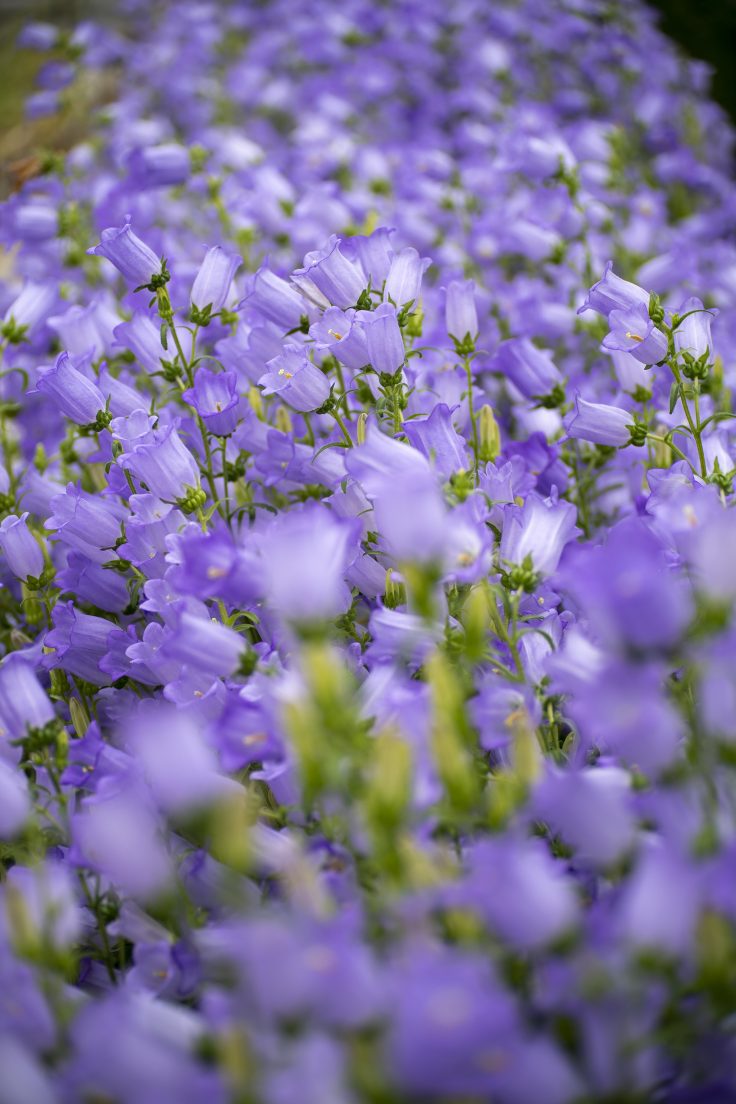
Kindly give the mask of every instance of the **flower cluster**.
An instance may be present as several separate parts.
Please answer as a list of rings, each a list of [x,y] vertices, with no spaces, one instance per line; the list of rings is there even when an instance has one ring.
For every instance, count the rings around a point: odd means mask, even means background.
[[[0,242],[9,255],[0,290],[0,1099],[16,1102],[150,1104],[428,1104],[727,1101],[736,1094],[733,1010],[736,1006],[736,456],[731,395],[736,385],[736,197],[730,128],[707,96],[704,66],[681,60],[640,1],[394,3],[182,0],[157,5],[125,0],[119,27],[27,25],[18,47],[47,53],[27,113],[62,117],[96,83],[114,90],[71,150],[45,157],[0,208]]]

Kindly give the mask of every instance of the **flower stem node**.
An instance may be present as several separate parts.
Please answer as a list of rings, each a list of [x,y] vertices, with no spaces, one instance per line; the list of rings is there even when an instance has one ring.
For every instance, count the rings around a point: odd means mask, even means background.
[[[212,319],[212,304],[210,303],[202,309],[192,304],[190,311],[190,321],[195,325],[201,327],[205,327],[209,325]]]
[[[26,335],[28,330],[28,326],[18,324],[12,316],[0,326],[0,337],[12,345],[17,345],[27,340]]]
[[[650,319],[657,325],[661,324],[663,322],[665,315],[664,309],[662,308],[659,296],[656,293],[652,292],[649,299],[648,311]]]
[[[94,421],[82,427],[82,434],[92,434],[101,432],[108,428],[112,420],[112,415],[109,410],[102,410],[98,412]]]
[[[544,395],[533,396],[538,408],[551,409],[556,409],[562,406],[565,401],[565,394],[564,387],[561,383],[557,383],[550,392]]]
[[[460,339],[450,335],[453,341],[456,354],[460,357],[464,357],[471,356],[475,351],[475,338],[468,332]]]
[[[521,564],[514,565],[501,574],[501,581],[503,586],[510,591],[522,590],[527,593],[533,593],[540,581],[540,575],[534,568],[531,556],[527,555]]]
[[[630,438],[626,445],[632,445],[636,447],[642,447],[646,442],[648,433],[647,426],[637,421],[629,427]]]
[[[238,674],[247,679],[251,676],[257,667],[258,659],[257,653],[251,649],[247,649],[242,653],[237,671]]]
[[[163,291],[170,280],[171,276],[167,266],[166,258],[162,258],[160,271],[152,275],[149,283],[139,285],[134,289],[136,292],[142,290],[147,290],[156,295]],[[168,302],[168,294],[166,298]]]
[[[176,506],[186,514],[192,514],[196,513],[205,505],[207,498],[206,492],[200,487],[185,485],[186,494],[182,497],[176,500]]]
[[[683,350],[681,354],[684,362],[682,370],[682,375],[686,378],[693,381],[696,379],[702,381],[706,379],[712,367],[710,360],[710,351],[706,350],[697,360],[690,352]]]

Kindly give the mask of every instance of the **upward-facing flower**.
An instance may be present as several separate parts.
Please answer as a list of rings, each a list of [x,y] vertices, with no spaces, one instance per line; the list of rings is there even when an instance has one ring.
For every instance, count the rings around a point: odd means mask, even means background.
[[[563,500],[545,499],[535,492],[530,492],[522,507],[512,506],[505,507],[503,530],[500,547],[501,563],[522,566],[529,556],[534,572],[546,577],[555,571],[565,546],[579,533],[575,525],[577,513],[573,505]]]
[[[296,410],[307,412],[318,409],[326,402],[330,394],[330,384],[326,376],[310,360],[304,347],[296,344],[285,344],[282,354],[269,361],[267,365],[269,371],[258,380],[265,395],[276,394]]]
[[[78,369],[68,352],[62,352],[57,359],[55,365],[40,374],[34,391],[49,394],[61,412],[79,425],[92,425],[105,411],[105,398],[97,385]]]
[[[400,308],[410,302],[415,304],[420,296],[423,276],[430,264],[429,258],[422,258],[414,247],[408,247],[393,256],[384,287],[384,298],[390,301]]]
[[[365,339],[369,361],[375,372],[392,374],[396,372],[404,362],[406,354],[395,308],[389,303],[384,302],[379,305],[375,312],[364,311],[358,312]]]
[[[216,436],[227,437],[234,431],[238,420],[238,400],[237,377],[234,372],[214,372],[201,366],[197,371],[193,387],[183,392],[182,398],[193,406],[209,431]]]
[[[242,263],[242,259],[238,254],[226,250],[220,246],[214,246],[208,250],[193,283],[190,296],[192,307],[201,311],[209,307],[211,314],[215,314],[226,306],[235,273]]]
[[[474,343],[479,331],[477,312],[475,300],[475,283],[471,280],[454,280],[447,286],[445,294],[445,317],[447,333],[455,342],[461,344],[467,339]]]
[[[674,331],[674,342],[676,350],[681,353],[686,352],[696,359],[708,354],[713,358],[713,348],[711,332],[711,326],[713,319],[717,317],[719,313],[717,309],[704,309],[702,301],[696,297],[690,297],[682,303],[677,313],[683,319]]]

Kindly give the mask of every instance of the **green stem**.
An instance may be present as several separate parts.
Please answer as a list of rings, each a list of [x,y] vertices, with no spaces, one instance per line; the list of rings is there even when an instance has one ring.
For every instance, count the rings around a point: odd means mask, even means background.
[[[340,391],[340,395],[338,402],[342,405],[346,417],[350,416],[343,371],[342,366],[339,361],[335,358],[336,365],[335,369]]]
[[[192,351],[191,358],[187,359],[175,326],[173,312],[167,292],[163,291],[160,297],[159,313],[168,326],[175,345],[180,362],[189,387],[193,386],[194,381],[192,367],[192,363],[196,349],[196,338],[198,327],[194,331],[192,337]],[[194,410],[196,420],[202,441],[205,455],[205,462],[206,478],[212,501],[217,507],[219,513],[227,520],[223,505],[218,500],[214,476],[212,452],[206,428],[198,412]]]
[[[343,435],[345,441],[348,447],[353,448],[353,442],[342,417],[336,409],[332,409],[332,414]]]
[[[476,414],[474,410],[473,395],[473,383],[471,361],[471,357],[467,356],[464,359],[464,366],[466,373],[468,385],[468,409],[472,432],[472,444],[474,456],[474,480],[477,486],[478,478],[479,457],[480,451],[479,437]]]
[[[685,394],[685,389],[679,369],[673,357],[668,362],[677,384],[685,416],[695,442],[700,465],[702,478],[706,479],[708,474],[707,467],[702,441],[702,434],[698,416],[697,425],[693,419]]]
[[[692,464],[686,455],[676,446],[670,441],[659,435],[651,433],[647,433],[647,439],[653,441],[665,444],[674,453],[681,459],[687,462],[692,468]]]
[[[222,444],[222,475],[224,491],[223,494],[225,513],[225,519],[230,525],[230,511],[229,494],[227,474],[227,439],[223,437]]]

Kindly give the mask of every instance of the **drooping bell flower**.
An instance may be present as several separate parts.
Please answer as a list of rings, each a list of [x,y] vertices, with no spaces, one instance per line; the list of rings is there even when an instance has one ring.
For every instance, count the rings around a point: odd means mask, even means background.
[[[56,574],[56,582],[63,590],[72,592],[84,602],[90,603],[102,610],[119,613],[129,605],[130,595],[124,578],[118,572],[104,568],[79,551],[70,551],[67,556],[67,566]]]
[[[634,393],[639,388],[651,391],[653,385],[652,372],[637,359],[628,352],[623,350],[605,350],[610,356],[616,378],[622,390],[628,393]]]
[[[275,324],[285,331],[299,328],[302,316],[306,313],[306,304],[300,294],[286,281],[274,273],[266,266],[262,266],[246,282],[246,294],[240,305],[257,310],[263,318]]]
[[[180,186],[188,180],[191,173],[192,159],[189,149],[177,142],[168,142],[155,145],[135,149],[127,161],[131,173],[143,189]]]
[[[238,408],[239,400],[236,374],[232,372],[214,372],[201,366],[196,373],[193,387],[183,392],[182,398],[196,410],[208,431],[217,437],[227,437],[235,430],[238,420]]]
[[[103,497],[83,491],[69,483],[64,492],[53,496],[50,504],[52,513],[46,522],[46,528],[55,531],[61,541],[85,555],[94,562],[101,563],[114,558],[113,547],[121,535],[121,525],[125,515],[124,508],[111,497]]]
[[[395,307],[384,301],[374,312],[364,311],[358,312],[365,339],[369,362],[376,373],[394,374],[404,362],[406,355],[402,336],[398,321]]]
[[[537,399],[547,395],[562,382],[562,378],[549,352],[538,349],[529,338],[512,338],[501,342],[490,362],[489,369],[507,378],[526,399]]]
[[[120,322],[120,318],[108,298],[103,295],[97,295],[85,306],[75,304],[63,313],[49,318],[47,323],[58,335],[61,346],[75,358],[91,353],[96,359],[106,352],[114,343],[114,329]]]
[[[85,614],[75,607],[72,600],[67,603],[57,603],[53,611],[53,629],[46,634],[44,644],[52,650],[44,659],[49,668],[58,667],[96,686],[108,685],[110,681],[102,672],[99,663],[108,650],[108,637],[116,627],[114,623],[98,616]]]
[[[207,616],[200,616],[183,610],[178,616],[174,629],[164,646],[166,656],[174,659],[214,678],[231,676],[237,669],[241,658],[246,649],[246,639],[233,629]]]
[[[98,386],[105,398],[107,407],[112,418],[126,417],[143,408],[146,403],[144,396],[121,378],[112,374],[107,366],[103,365],[100,369],[98,379]]]
[[[161,359],[171,359],[171,354],[164,349],[161,343],[161,327],[155,323],[146,311],[135,311],[131,319],[116,326],[113,332],[117,342],[132,352],[140,364],[149,372],[161,371]]]
[[[102,231],[100,242],[87,250],[87,254],[105,257],[116,267],[128,284],[136,287],[150,284],[153,276],[159,274],[161,269],[161,262],[151,248],[132,231],[129,215],[121,227],[111,227]]]
[[[648,308],[650,296],[648,292],[639,286],[616,275],[613,271],[613,262],[609,261],[606,265],[603,278],[591,287],[582,306],[577,310],[579,315],[590,308],[607,317],[613,309],[626,310],[640,305]]]
[[[37,243],[51,240],[57,236],[59,228],[59,208],[46,197],[31,198],[30,202],[22,202],[16,207],[8,211],[8,215],[11,222],[14,236],[20,241],[26,243]]]
[[[100,415],[105,413],[105,397],[95,383],[78,370],[68,352],[62,352],[57,359],[55,365],[39,375],[35,391],[49,395],[62,413],[78,424],[85,426],[94,424]]]
[[[651,320],[647,306],[642,304],[636,304],[631,308],[611,310],[608,320],[611,329],[602,342],[605,349],[626,351],[643,364],[656,364],[666,356],[668,347],[667,337]]]
[[[307,253],[304,259],[304,266],[293,273],[296,278],[304,277],[310,280],[332,305],[344,308],[355,306],[366,287],[367,282],[361,266],[348,258],[343,248],[343,240],[336,235],[332,235],[322,249]]]
[[[465,442],[453,425],[452,420],[453,411],[444,403],[437,403],[429,416],[407,420],[404,425],[404,431],[410,443],[426,457],[443,480],[448,480],[452,474],[468,468],[468,454]]]
[[[622,447],[629,443],[631,436],[630,430],[634,423],[634,418],[629,412],[618,406],[588,402],[578,394],[575,400],[575,410],[566,423],[567,436],[610,447]]]
[[[295,409],[304,412],[316,410],[326,402],[330,394],[330,384],[326,376],[310,360],[304,347],[293,344],[285,344],[281,355],[270,360],[266,367],[270,370],[259,379],[259,383],[265,395],[275,394]]]
[[[28,528],[27,521],[29,515],[26,511],[19,517],[12,514],[5,517],[0,525],[0,545],[12,573],[19,579],[25,581],[30,577],[38,579],[42,574],[44,567],[44,557],[38,542]]]
[[[242,265],[242,258],[236,253],[226,250],[220,246],[213,246],[207,252],[193,283],[190,296],[192,308],[202,311],[209,307],[211,315],[217,314],[227,304],[233,279],[237,270]]]

